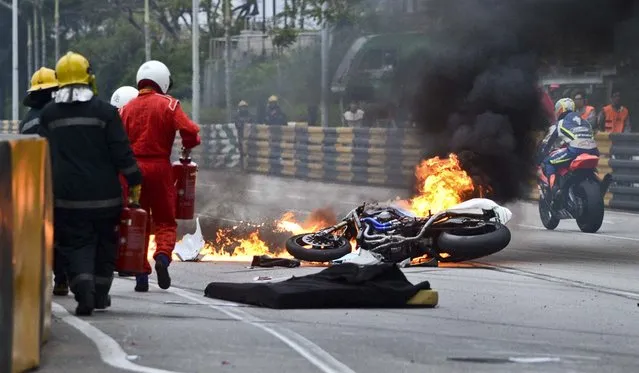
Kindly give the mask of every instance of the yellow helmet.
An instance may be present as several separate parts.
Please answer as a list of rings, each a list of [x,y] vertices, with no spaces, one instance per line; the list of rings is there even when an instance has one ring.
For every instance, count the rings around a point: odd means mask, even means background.
[[[31,78],[31,87],[26,92],[30,92],[49,89],[53,88],[58,87],[58,83],[56,78],[56,74],[54,70],[44,67],[42,67],[33,74]]]
[[[274,95],[273,95],[268,98],[268,102],[276,102],[278,101],[278,97]]]
[[[93,86],[95,78],[93,74],[89,61],[83,56],[74,52],[69,52],[59,59],[56,65],[55,72],[60,88],[74,84],[86,85]]]

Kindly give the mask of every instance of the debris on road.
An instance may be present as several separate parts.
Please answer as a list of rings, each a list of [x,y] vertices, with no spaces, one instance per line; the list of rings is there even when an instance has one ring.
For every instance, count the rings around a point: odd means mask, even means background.
[[[348,263],[331,266],[315,274],[292,278],[278,282],[244,283],[230,283],[212,282],[205,288],[205,297],[277,309],[311,309],[334,308],[380,308],[433,307],[438,304],[438,293],[432,290],[428,280],[415,285],[408,281],[399,267],[391,262],[364,266]]]
[[[251,263],[250,267],[263,267],[267,268],[274,267],[280,267],[295,268],[300,266],[300,261],[296,259],[280,258],[272,258],[267,255],[255,255]]]

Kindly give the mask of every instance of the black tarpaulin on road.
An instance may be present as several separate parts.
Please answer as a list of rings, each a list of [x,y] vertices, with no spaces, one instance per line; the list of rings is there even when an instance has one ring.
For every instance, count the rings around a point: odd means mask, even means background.
[[[281,282],[271,283],[228,283],[212,282],[205,288],[205,296],[213,298],[270,308],[281,309],[356,308],[392,308],[407,307],[407,303],[419,290],[430,290],[430,285],[428,281],[422,282],[416,285],[411,284],[397,265],[390,263],[362,266],[348,263],[332,266],[318,273],[301,277],[295,277]]]

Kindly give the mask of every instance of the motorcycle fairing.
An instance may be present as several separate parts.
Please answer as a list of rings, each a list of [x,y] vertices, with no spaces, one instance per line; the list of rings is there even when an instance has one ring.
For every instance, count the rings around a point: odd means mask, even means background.
[[[569,167],[571,171],[578,169],[592,169],[597,168],[600,157],[588,154],[581,154],[575,158],[571,163]]]
[[[493,210],[497,219],[501,224],[505,224],[512,219],[512,212],[507,208],[499,205],[490,199],[480,198],[475,198],[463,202],[446,210],[450,212],[483,215],[485,211]]]
[[[360,265],[372,265],[377,264],[382,262],[382,258],[367,250],[359,248],[357,250],[346,255],[342,257],[332,261],[331,264],[337,264],[352,263]]]

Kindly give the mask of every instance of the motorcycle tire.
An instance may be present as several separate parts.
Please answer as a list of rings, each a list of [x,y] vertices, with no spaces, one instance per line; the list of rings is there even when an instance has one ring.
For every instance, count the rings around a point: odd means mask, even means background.
[[[328,249],[321,249],[307,248],[298,243],[303,237],[309,235],[308,233],[293,236],[288,239],[285,245],[288,253],[297,259],[310,262],[329,262],[340,258],[350,253],[352,250],[350,242],[344,237],[339,237],[337,247]]]
[[[581,215],[576,218],[577,225],[583,233],[596,233],[602,225],[604,216],[604,200],[601,194],[601,189],[599,183],[589,179],[581,181],[578,185],[577,196],[583,200],[583,209]]]
[[[438,259],[442,262],[459,262],[476,259],[497,253],[506,247],[510,243],[511,237],[511,232],[506,226],[498,223],[490,223],[485,226],[490,229],[484,230],[484,234],[470,235],[462,229],[457,231],[451,231],[443,232],[437,239],[437,251],[440,257]]]
[[[541,193],[538,203],[539,213],[542,224],[546,229],[551,230],[556,229],[560,222],[560,220],[553,212],[550,206],[551,202],[547,201],[545,197]]]

